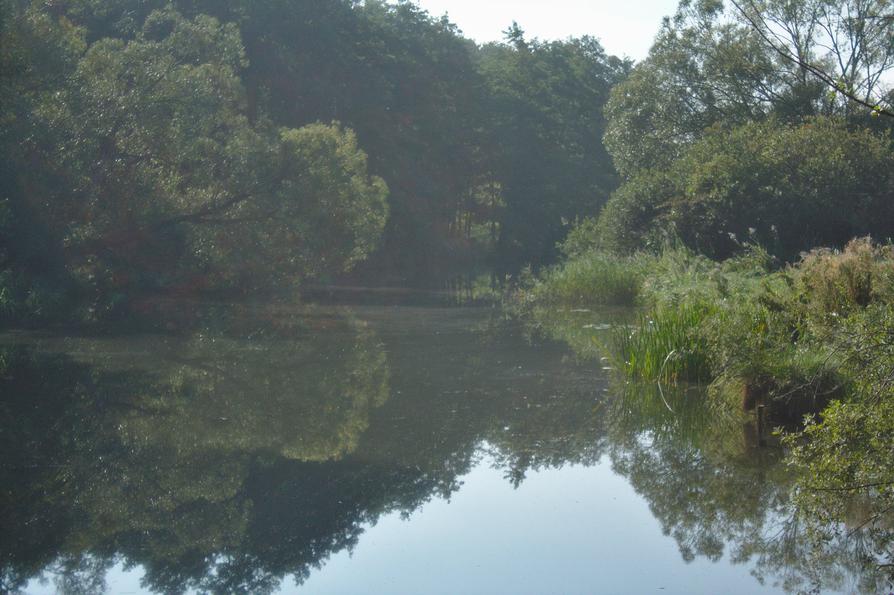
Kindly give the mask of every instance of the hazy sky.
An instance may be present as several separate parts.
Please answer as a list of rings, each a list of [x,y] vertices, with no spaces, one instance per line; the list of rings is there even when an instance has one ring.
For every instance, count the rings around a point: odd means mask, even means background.
[[[560,39],[587,34],[598,38],[608,53],[638,59],[644,58],[663,17],[674,13],[678,0],[417,0],[418,4],[436,17],[448,12],[450,20],[458,25],[466,36],[480,42],[502,40],[502,33],[514,19],[529,36],[544,39]]]

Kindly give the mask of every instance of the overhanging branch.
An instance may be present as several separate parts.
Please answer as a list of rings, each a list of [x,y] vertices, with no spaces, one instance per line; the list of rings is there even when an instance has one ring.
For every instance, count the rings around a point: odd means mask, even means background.
[[[742,5],[738,0],[730,0],[733,5],[754,30],[772,50],[788,61],[798,66],[813,75],[826,85],[842,95],[849,100],[867,108],[874,114],[894,118],[894,112],[857,96],[850,90],[839,85],[833,77],[817,66],[794,54],[778,42],[772,39],[765,24],[758,22]],[[878,16],[874,19],[889,20],[894,21],[894,17]],[[747,0],[750,7],[759,15],[751,1]]]

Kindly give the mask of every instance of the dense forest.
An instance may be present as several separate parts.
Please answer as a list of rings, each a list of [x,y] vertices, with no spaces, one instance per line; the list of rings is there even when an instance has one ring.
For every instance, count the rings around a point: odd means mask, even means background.
[[[842,246],[856,235],[891,236],[892,155],[885,86],[894,58],[887,2],[769,2],[753,15],[747,6],[687,1],[665,21],[647,58],[638,64],[608,55],[593,38],[544,41],[529,38],[514,24],[503,42],[476,46],[444,18],[434,18],[411,3],[200,0],[125,2],[4,0],[2,8],[2,201],[0,205],[0,303],[5,319],[68,317],[92,319],[133,315],[143,294],[224,291],[251,293],[289,290],[309,280],[330,280],[348,271],[369,284],[431,285],[457,274],[490,273],[497,279],[556,261],[558,243],[578,219],[571,243],[621,252],[657,246],[671,235],[712,258],[729,258],[746,242],[758,243],[788,262],[813,246]],[[848,21],[868,14],[858,29]]]
[[[433,18],[413,4],[282,1],[35,2],[4,0],[2,28],[2,186],[0,302],[5,318],[73,316],[95,320],[133,315],[141,294],[232,291],[249,294],[288,290],[308,280],[324,280],[353,269],[367,282],[425,285],[468,271],[516,272],[523,264],[551,262],[568,220],[597,212],[619,180],[601,140],[605,127],[602,111],[612,86],[628,74],[630,63],[607,55],[593,38],[548,42],[527,39],[518,27],[507,32],[507,43],[478,47],[444,19]]]

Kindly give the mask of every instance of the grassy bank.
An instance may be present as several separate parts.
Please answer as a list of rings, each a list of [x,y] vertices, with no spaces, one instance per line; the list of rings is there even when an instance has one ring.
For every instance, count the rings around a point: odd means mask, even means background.
[[[770,401],[812,391],[815,396],[839,396],[846,393],[851,355],[835,339],[843,325],[866,315],[868,308],[888,308],[894,305],[894,252],[891,247],[874,245],[867,239],[853,240],[843,251],[815,250],[794,265],[776,268],[767,252],[754,248],[738,258],[718,263],[682,249],[670,249],[659,255],[638,254],[627,258],[592,252],[583,254],[548,272],[518,291],[514,300],[518,310],[529,313],[558,308],[575,308],[622,304],[637,305],[641,313],[631,324],[617,325],[604,341],[606,351],[628,378],[649,381],[711,381],[717,394],[736,388],[743,397]]]
[[[786,427],[790,464],[799,479],[792,493],[819,534],[843,530],[844,525],[825,522],[846,520],[855,495],[861,497],[869,539],[894,561],[894,534],[889,530],[894,503],[894,286],[894,246],[873,244],[868,238],[852,240],[841,252],[820,248],[804,255],[798,263],[777,267],[766,253],[755,248],[738,258],[718,263],[683,250],[669,250],[662,254],[616,258],[606,254],[584,253],[530,283],[514,297],[517,310],[536,319],[552,311],[626,302],[637,307],[637,317],[599,333],[591,333],[589,343],[598,347],[627,384],[634,382],[669,385],[696,382],[708,384],[707,396],[715,411],[747,411],[764,404],[771,425]],[[587,344],[578,330],[572,330],[570,345]],[[550,334],[561,335],[554,325]]]

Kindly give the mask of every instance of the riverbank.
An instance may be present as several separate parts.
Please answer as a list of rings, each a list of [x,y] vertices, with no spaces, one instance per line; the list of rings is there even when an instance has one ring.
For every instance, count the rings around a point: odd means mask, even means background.
[[[856,358],[858,345],[866,343],[874,323],[883,322],[894,301],[894,252],[890,247],[873,245],[869,239],[854,240],[842,252],[820,249],[810,252],[797,264],[779,267],[767,253],[756,247],[739,257],[718,263],[684,249],[670,249],[659,255],[640,254],[624,258],[598,253],[582,254],[517,290],[513,300],[514,311],[536,316],[537,310],[626,304],[639,306],[639,316],[623,325],[615,325],[603,344],[607,356],[627,380],[712,383],[714,395],[747,394],[750,406],[760,400],[772,403],[784,398],[790,402],[797,395],[853,397],[860,391],[855,381],[873,357]]]
[[[783,430],[785,444],[790,447],[788,462],[802,479],[793,494],[813,517],[844,519],[856,494],[871,502],[867,523],[886,517],[894,504],[894,413],[894,249],[863,239],[852,240],[842,252],[817,248],[792,265],[780,266],[760,248],[750,248],[742,256],[719,263],[683,249],[670,249],[659,255],[640,254],[620,257],[594,252],[581,254],[524,285],[514,294],[512,309],[530,320],[544,319],[552,311],[627,303],[638,306],[635,317],[582,338],[579,329],[550,328],[553,336],[567,335],[569,344],[593,343],[623,382],[667,385],[708,384],[707,397],[723,411],[751,411],[763,406],[770,425]],[[883,558],[888,560],[892,542],[884,536]]]

